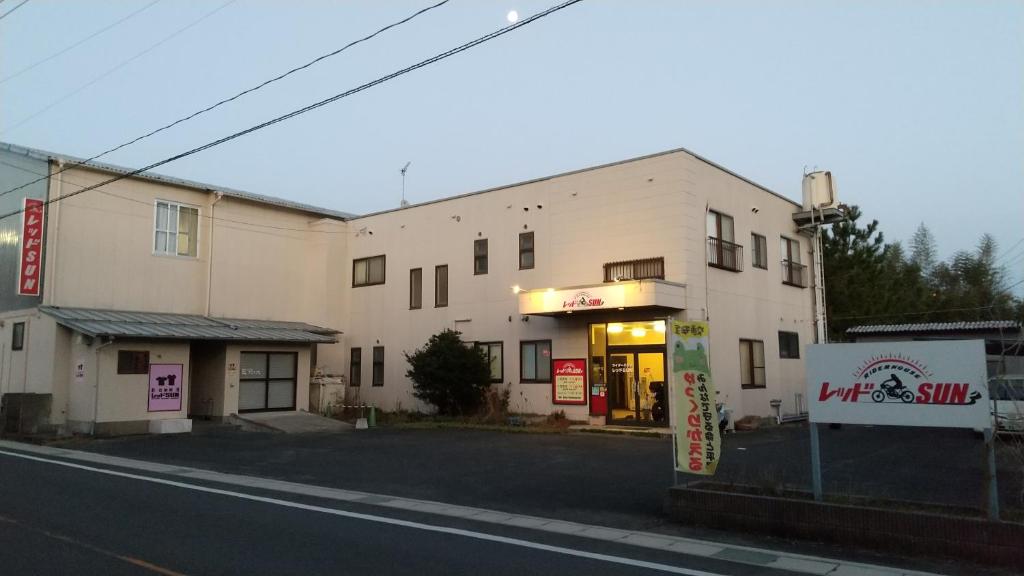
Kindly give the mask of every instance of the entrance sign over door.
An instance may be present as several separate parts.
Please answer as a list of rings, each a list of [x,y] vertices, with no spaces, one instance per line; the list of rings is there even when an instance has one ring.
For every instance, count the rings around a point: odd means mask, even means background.
[[[986,429],[991,427],[984,340],[964,341],[891,342],[809,345],[808,350],[807,371],[810,422]]]
[[[711,376],[708,355],[709,337],[708,324],[704,322],[684,322],[672,321],[670,333],[672,418],[675,449],[675,469],[680,472],[702,475],[714,475],[721,454],[717,412],[715,404],[716,394]]]
[[[587,405],[586,359],[554,359],[553,364],[552,404]]]

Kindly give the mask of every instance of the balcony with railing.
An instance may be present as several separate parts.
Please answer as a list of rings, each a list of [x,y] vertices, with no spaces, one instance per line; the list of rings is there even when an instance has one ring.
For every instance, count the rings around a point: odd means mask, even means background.
[[[614,262],[604,264],[604,282],[613,282],[625,280],[658,279],[664,279],[664,257],[651,258]]]
[[[788,260],[782,260],[782,282],[785,284],[802,288],[807,288],[807,266],[799,263]]]
[[[708,237],[708,265],[717,268],[738,272],[742,270],[743,266],[743,246],[738,244],[714,237]]]

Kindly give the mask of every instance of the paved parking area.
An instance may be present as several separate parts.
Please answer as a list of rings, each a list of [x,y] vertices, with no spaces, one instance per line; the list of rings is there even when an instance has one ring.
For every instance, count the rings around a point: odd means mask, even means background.
[[[71,442],[69,447],[125,457],[291,481],[540,516],[631,530],[657,531],[686,536],[724,538],[739,543],[762,545],[763,539],[698,530],[666,523],[661,511],[666,489],[673,482],[671,440],[596,434],[538,434],[446,429],[442,430],[381,428],[338,434],[292,435],[242,432],[229,428],[205,428],[192,435],[135,437]],[[983,444],[969,431],[902,428],[847,427],[821,430],[826,491],[874,497],[934,502],[979,508],[983,500]],[[809,444],[806,426],[798,424],[727,436],[716,482],[809,489]],[[1021,463],[1005,449],[1001,454],[1000,490],[1004,507],[1020,513]],[[823,556],[838,552],[824,547],[815,551]],[[949,567],[931,565],[923,567],[953,573]],[[878,559],[869,554],[854,557],[866,562]]]

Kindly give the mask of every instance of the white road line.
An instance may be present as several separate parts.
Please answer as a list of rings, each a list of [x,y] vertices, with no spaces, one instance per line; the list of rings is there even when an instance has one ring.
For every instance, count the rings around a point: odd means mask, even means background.
[[[270,504],[355,519],[494,542],[611,563],[649,569],[688,576],[726,576],[721,574],[658,563],[578,550],[467,530],[427,524],[300,503],[196,485],[175,481],[122,472],[1,450],[3,455],[120,477],[127,478],[169,486]]]

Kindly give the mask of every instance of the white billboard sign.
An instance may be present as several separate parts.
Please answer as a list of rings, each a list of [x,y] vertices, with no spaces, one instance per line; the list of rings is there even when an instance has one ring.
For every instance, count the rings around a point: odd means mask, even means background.
[[[892,342],[808,345],[807,370],[809,417],[811,422],[883,425],[944,427],[983,429],[992,427],[986,376],[985,346],[982,340],[964,341]]]

